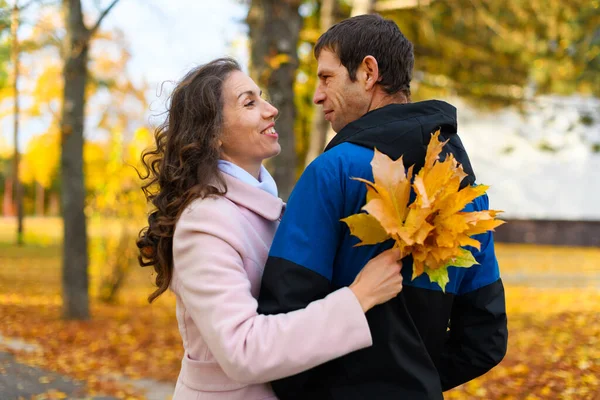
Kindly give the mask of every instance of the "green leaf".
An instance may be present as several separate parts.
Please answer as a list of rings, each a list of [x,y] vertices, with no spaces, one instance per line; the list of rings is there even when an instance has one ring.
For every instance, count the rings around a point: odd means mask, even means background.
[[[449,280],[448,272],[447,267],[442,267],[434,270],[429,269],[425,268],[425,272],[429,277],[430,281],[438,284],[441,288],[445,294],[445,288]]]
[[[474,265],[479,264],[474,257],[470,251],[463,248],[460,249],[460,255],[456,257],[449,260],[448,263],[443,266],[444,269],[450,266],[464,268],[468,268]]]
[[[461,247],[460,255],[449,260],[447,264],[437,269],[433,270],[426,267],[424,272],[428,275],[431,282],[436,282],[441,288],[445,294],[445,288],[448,282],[449,282],[448,267],[468,268],[474,265],[479,264],[474,257],[471,252]]]

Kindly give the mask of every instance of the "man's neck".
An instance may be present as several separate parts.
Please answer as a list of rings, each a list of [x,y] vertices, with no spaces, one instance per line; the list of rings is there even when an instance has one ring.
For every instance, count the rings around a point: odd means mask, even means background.
[[[405,104],[410,102],[406,95],[402,92],[391,95],[384,92],[377,92],[370,103],[368,111],[372,111],[379,108],[392,104]]]

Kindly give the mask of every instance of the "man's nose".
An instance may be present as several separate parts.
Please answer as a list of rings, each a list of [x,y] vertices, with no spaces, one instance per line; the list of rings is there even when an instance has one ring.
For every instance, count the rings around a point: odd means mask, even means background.
[[[318,85],[315,91],[313,98],[313,103],[319,105],[323,103],[326,97],[324,91],[322,90],[321,89],[320,85]]]

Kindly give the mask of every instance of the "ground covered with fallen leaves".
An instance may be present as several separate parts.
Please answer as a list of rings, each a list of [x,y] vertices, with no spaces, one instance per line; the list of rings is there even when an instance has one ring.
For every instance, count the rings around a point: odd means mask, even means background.
[[[68,322],[60,319],[60,248],[56,240],[32,238],[33,243],[23,248],[13,247],[10,237],[0,235],[0,335],[9,338],[17,338],[39,346],[39,352],[12,351],[21,362],[87,381],[89,395],[106,394],[125,399],[144,399],[144,393],[119,381],[122,376],[130,378],[150,378],[174,383],[178,374],[182,349],[175,318],[173,297],[168,294],[150,306],[144,301],[151,288],[151,275],[148,269],[134,268],[122,293],[118,304],[106,305],[94,300],[91,308],[93,319],[87,322]],[[508,354],[502,363],[488,374],[445,394],[445,399],[600,399],[600,248],[570,248],[503,244],[496,247],[506,288],[510,335]],[[40,395],[36,400],[65,398],[59,392]],[[0,232],[6,232],[8,227],[0,220]],[[57,225],[50,224],[54,233]]]

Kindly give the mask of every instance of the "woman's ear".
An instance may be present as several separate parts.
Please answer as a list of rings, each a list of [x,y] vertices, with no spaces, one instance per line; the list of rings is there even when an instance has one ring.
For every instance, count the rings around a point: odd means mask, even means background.
[[[371,90],[380,79],[379,74],[378,64],[376,59],[372,56],[368,55],[362,60],[361,66],[366,74],[365,83],[365,90]]]

